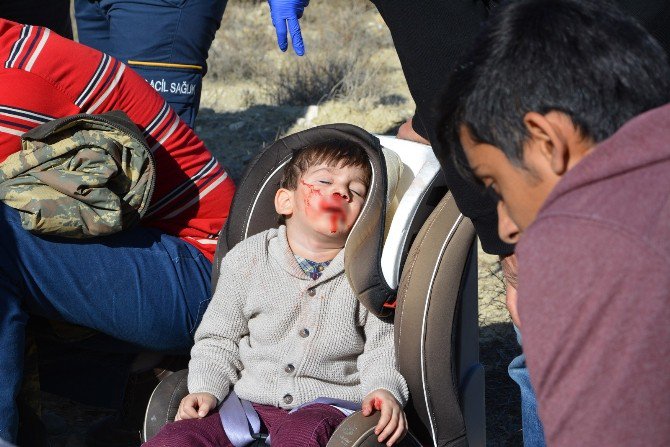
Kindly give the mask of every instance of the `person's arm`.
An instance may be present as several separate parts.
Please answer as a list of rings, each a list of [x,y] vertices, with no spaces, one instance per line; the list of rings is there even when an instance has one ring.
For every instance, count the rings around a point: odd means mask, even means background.
[[[172,235],[180,236],[197,247],[210,259],[215,252],[212,238],[216,238],[227,216],[234,189],[233,182],[196,134],[168,106],[158,92],[133,70],[120,62],[98,51],[44,30],[42,45],[29,46],[20,56],[11,60],[9,70],[3,70],[0,90],[6,103],[18,109],[14,123],[0,127],[12,127],[13,146],[19,140],[16,135],[49,119],[80,113],[100,114],[113,110],[122,110],[142,131],[152,151],[156,164],[156,181],[151,203],[140,225],[155,227]],[[21,62],[26,58],[32,61],[29,73]],[[12,32],[18,41],[21,26]],[[4,156],[4,145],[0,149],[0,161]],[[0,134],[0,143],[8,139]]]
[[[468,50],[488,13],[487,2],[482,0],[454,0],[447,2],[435,0],[412,2],[405,0],[372,0],[389,29],[411,94],[416,106],[416,112],[412,120],[412,132],[429,141],[442,165],[448,187],[462,213],[472,220],[485,252],[498,255],[505,255],[513,252],[513,246],[504,243],[498,238],[496,204],[490,197],[481,193],[478,187],[461,177],[450,158],[440,156],[446,149],[441,146],[437,137],[439,110],[437,102],[446,86],[451,73],[461,56]]]
[[[237,262],[232,258],[238,258],[233,251],[222,260],[218,282],[211,301],[195,334],[195,343],[191,351],[191,359],[189,363],[188,388],[191,393],[210,393],[220,402],[227,396],[230,388],[238,379],[238,373],[243,367],[239,357],[239,340],[248,333],[248,319],[243,310],[246,295],[244,281],[237,272],[242,268],[251,267],[243,262]]]
[[[412,141],[427,145],[430,145],[430,142],[423,136],[416,131],[414,127],[413,116],[404,122],[399,128],[397,133],[396,138],[401,139]]]
[[[363,396],[362,407],[363,414],[367,416],[376,411],[381,411],[381,417],[375,429],[375,433],[378,437],[378,441],[391,445],[404,436],[407,429],[406,417],[402,409],[407,401],[409,393],[406,382],[396,367],[394,340],[394,327],[392,323],[384,321],[366,311],[366,319],[364,327],[365,341],[364,351],[358,358],[357,363]]]
[[[365,339],[364,352],[357,358],[357,366],[360,376],[362,395],[365,396],[376,389],[387,389],[402,406],[406,404],[408,397],[408,388],[405,380],[396,368],[394,341],[394,327],[392,322],[383,321],[365,310],[367,315],[364,327]]]

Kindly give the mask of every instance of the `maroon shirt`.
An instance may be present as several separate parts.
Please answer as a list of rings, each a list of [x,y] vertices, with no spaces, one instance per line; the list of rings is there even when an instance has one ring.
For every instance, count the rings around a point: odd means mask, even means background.
[[[519,259],[519,307],[525,351],[532,382],[537,394],[540,414],[549,446],[657,446],[670,444],[670,104],[638,116],[597,147],[564,176],[545,202],[536,220],[524,233],[517,248]]]

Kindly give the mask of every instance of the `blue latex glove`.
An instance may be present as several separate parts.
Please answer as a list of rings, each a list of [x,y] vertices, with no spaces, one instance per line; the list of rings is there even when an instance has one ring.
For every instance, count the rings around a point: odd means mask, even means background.
[[[299,19],[302,17],[304,8],[309,4],[309,0],[268,0],[271,14],[272,22],[276,30],[278,45],[281,51],[286,51],[288,46],[287,37],[287,33],[290,32],[291,36],[292,45],[297,55],[302,56],[305,51],[299,23]]]

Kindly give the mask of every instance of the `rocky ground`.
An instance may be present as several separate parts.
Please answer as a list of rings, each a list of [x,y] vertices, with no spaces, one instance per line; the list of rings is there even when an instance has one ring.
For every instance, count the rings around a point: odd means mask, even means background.
[[[196,131],[225,166],[234,179],[239,179],[248,161],[260,150],[278,137],[316,125],[335,122],[350,122],[375,133],[392,134],[405,119],[413,114],[414,107],[387,29],[379,16],[369,3],[361,0],[312,1],[302,22],[308,56],[301,58],[276,50],[274,32],[268,16],[266,3],[253,0],[229,2],[222,25],[210,52],[209,70],[204,87]],[[506,374],[507,364],[518,352],[511,323],[504,305],[504,288],[497,259],[479,250],[479,291],[480,357],[486,372],[487,446],[519,446],[521,442],[518,388]],[[61,397],[44,393],[43,405],[47,416],[55,414],[61,417],[51,424],[57,432],[52,435],[54,447],[83,447],[83,433],[97,418],[110,414],[109,410],[86,406]]]

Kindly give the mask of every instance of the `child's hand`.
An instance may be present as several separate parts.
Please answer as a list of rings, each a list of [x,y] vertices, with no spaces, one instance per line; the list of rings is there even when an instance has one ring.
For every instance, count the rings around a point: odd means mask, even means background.
[[[378,435],[378,442],[382,443],[387,439],[386,445],[391,446],[404,437],[407,431],[407,422],[405,414],[401,406],[392,394],[388,391],[384,389],[378,389],[368,394],[364,399],[362,405],[362,415],[369,416],[376,410],[381,411],[381,417],[375,429],[375,434]]]
[[[181,402],[174,421],[189,419],[202,418],[217,406],[217,399],[210,393],[203,392],[201,393],[191,393],[184,397]]]

